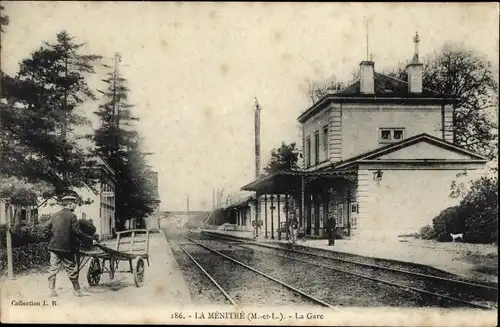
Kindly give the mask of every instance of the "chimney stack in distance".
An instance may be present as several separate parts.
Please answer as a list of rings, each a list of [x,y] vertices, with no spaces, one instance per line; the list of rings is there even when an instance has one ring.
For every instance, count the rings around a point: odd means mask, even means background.
[[[423,65],[419,61],[418,44],[420,41],[420,39],[417,31],[413,39],[414,45],[414,55],[411,63],[406,66],[408,77],[408,93],[418,94],[422,93],[423,85],[422,87],[423,69]]]
[[[366,60],[367,61],[362,61],[360,64],[360,92],[363,94],[374,94],[374,63],[375,62]]]

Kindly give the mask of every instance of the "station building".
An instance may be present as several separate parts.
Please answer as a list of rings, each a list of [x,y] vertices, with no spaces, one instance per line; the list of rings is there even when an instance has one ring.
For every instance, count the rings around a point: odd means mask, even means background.
[[[248,226],[248,220],[263,220],[262,198],[267,204],[271,196],[289,196],[295,200],[300,228],[304,229],[306,235],[320,237],[326,220],[330,217],[335,218],[340,233],[348,237],[373,238],[395,238],[399,235],[414,233],[427,224],[445,208],[458,204],[458,200],[450,198],[450,186],[453,181],[467,181],[477,178],[484,173],[487,158],[454,144],[454,133],[453,106],[457,100],[422,87],[423,64],[418,61],[418,35],[415,36],[415,55],[407,66],[408,80],[403,81],[375,72],[375,62],[367,60],[360,63],[359,79],[344,89],[326,95],[299,116],[297,121],[302,125],[305,168],[295,171],[283,171],[260,178],[242,187],[242,190],[255,192],[254,198],[260,198],[260,206],[255,206],[255,200],[240,204],[239,211],[245,213],[239,223]]]

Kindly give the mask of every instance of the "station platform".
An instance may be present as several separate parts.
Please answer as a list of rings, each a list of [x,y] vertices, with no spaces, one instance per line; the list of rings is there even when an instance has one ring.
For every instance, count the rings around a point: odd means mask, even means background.
[[[494,245],[458,243],[446,243],[410,238],[403,238],[399,240],[383,241],[379,240],[347,239],[337,239],[334,246],[328,246],[328,241],[324,239],[306,239],[298,239],[297,244],[303,246],[367,257],[428,266],[465,278],[472,281],[494,283],[498,283],[498,276],[494,274],[483,273],[477,270],[477,265],[464,257],[478,252],[482,255],[498,256],[498,248]],[[290,241],[266,238],[263,232],[255,239],[252,232],[244,232],[213,230],[204,230],[207,232],[216,233],[259,242],[274,243],[290,243]]]
[[[72,286],[63,268],[58,274],[56,288],[59,296],[52,298],[49,294],[46,268],[36,271],[17,275],[11,280],[4,276],[0,279],[1,289],[1,322],[26,323],[89,323],[93,324],[116,323],[163,323],[172,319],[168,313],[179,310],[191,304],[191,296],[186,282],[163,232],[150,234],[149,253],[150,267],[146,263],[144,283],[143,287],[135,287],[131,273],[117,272],[114,279],[110,280],[108,275],[103,274],[99,284],[93,287],[89,286],[86,279],[88,264],[81,270],[79,279],[82,290],[88,295],[80,298],[74,296],[72,292]],[[121,262],[118,270],[127,270],[128,262]]]

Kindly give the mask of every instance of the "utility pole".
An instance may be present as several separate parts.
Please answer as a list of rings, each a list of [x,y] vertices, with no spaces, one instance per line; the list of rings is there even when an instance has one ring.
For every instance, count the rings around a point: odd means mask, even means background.
[[[118,150],[119,146],[118,138],[119,122],[119,106],[118,102],[116,89],[117,79],[119,71],[118,69],[118,65],[121,60],[119,53],[115,53],[114,61],[113,84],[113,108],[112,121],[115,128],[113,140],[113,148],[115,155]]]
[[[187,214],[189,218],[189,194],[185,195],[187,196]]]
[[[258,102],[257,98],[255,98],[255,166],[256,172],[255,170],[256,179],[258,179],[260,174],[260,113],[261,109]]]
[[[257,99],[255,96],[255,170],[256,180],[258,180],[260,175],[260,113],[261,109]],[[258,227],[259,219],[259,208],[260,202],[259,197],[259,193],[257,190],[256,195],[256,203],[255,226],[255,236],[258,237],[258,231],[259,225]]]
[[[370,60],[369,55],[369,25],[368,18],[366,18],[366,60]]]

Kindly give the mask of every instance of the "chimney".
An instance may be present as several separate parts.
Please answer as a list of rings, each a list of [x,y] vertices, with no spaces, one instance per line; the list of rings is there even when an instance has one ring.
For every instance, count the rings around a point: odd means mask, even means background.
[[[363,94],[374,94],[374,62],[372,61],[362,61],[360,64],[360,92]]]
[[[418,44],[420,41],[419,36],[417,31],[413,39],[414,45],[414,55],[411,63],[406,66],[408,77],[408,93],[418,94],[422,93],[422,86],[423,64],[419,63]]]

